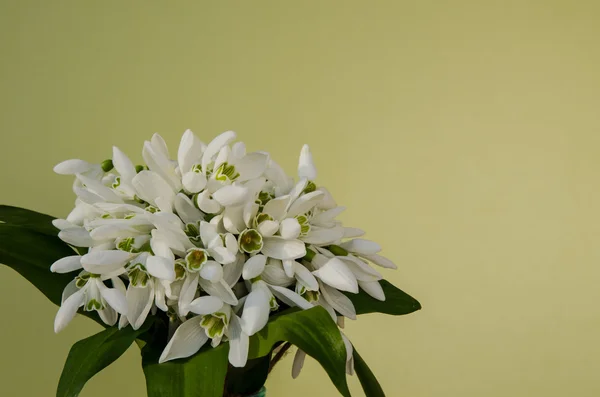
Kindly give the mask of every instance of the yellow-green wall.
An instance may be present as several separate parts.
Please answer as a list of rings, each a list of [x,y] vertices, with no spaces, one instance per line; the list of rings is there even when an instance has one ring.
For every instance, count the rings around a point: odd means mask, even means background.
[[[206,140],[227,129],[236,130],[251,150],[268,150],[292,174],[301,144],[310,142],[319,171],[318,183],[328,186],[340,204],[349,207],[342,220],[365,230],[400,267],[384,276],[422,300],[424,311],[400,318],[371,315],[349,324],[346,331],[379,378],[389,397],[552,397],[600,395],[600,4],[594,1],[243,1],[233,2],[99,1],[0,1],[0,201],[64,217],[72,206],[71,179],[52,174],[53,164],[73,156],[97,162],[109,157],[114,143],[139,161],[142,141],[159,131],[174,150],[181,133],[188,127]],[[11,270],[0,266],[0,396],[52,397],[70,344],[99,330],[92,322],[79,317],[65,332],[54,336],[52,326],[56,308]],[[88,383],[82,397],[143,396],[144,386],[137,348]],[[291,357],[286,359],[268,382],[271,397],[336,396],[323,370],[311,361],[297,381],[290,378]],[[351,380],[352,391],[362,396],[357,380]]]

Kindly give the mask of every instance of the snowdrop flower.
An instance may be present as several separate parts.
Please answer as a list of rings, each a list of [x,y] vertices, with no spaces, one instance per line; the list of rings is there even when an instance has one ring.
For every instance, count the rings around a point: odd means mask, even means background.
[[[55,168],[56,173],[74,176],[75,206],[66,218],[53,220],[60,239],[78,251],[51,264],[52,272],[73,274],[74,279],[64,290],[62,304],[55,321],[55,331],[63,329],[79,310],[95,310],[108,326],[140,328],[149,316],[162,316],[175,331],[165,345],[160,362],[191,356],[209,342],[213,348],[224,342],[230,343],[229,362],[238,367],[246,365],[250,337],[265,328],[272,313],[294,306],[304,310],[322,306],[339,325],[345,318],[356,319],[356,310],[346,294],[366,293],[379,300],[386,299],[379,283],[382,277],[370,264],[385,268],[396,268],[391,261],[381,256],[379,244],[362,239],[363,230],[344,226],[337,218],[346,208],[337,205],[328,189],[316,184],[317,172],[310,149],[306,144],[300,151],[296,180],[288,175],[266,152],[249,152],[233,131],[224,132],[206,144],[188,129],[180,140],[176,158],[171,158],[166,141],[156,133],[142,147],[143,165],[135,165],[121,149],[113,146],[111,158],[98,165],[75,159],[60,163]],[[299,350],[294,361],[295,376],[303,364],[304,353]],[[342,335],[348,351],[348,371],[352,368],[352,344]]]

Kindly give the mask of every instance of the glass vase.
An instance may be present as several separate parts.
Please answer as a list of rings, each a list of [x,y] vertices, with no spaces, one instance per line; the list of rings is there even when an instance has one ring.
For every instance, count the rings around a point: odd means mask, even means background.
[[[259,391],[254,394],[253,394],[247,397],[266,397],[266,388],[263,386]]]

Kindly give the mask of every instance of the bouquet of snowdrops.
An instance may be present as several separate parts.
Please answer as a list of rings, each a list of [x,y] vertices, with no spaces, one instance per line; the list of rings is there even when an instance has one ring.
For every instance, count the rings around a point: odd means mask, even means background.
[[[419,302],[384,280],[376,267],[396,268],[391,261],[379,255],[380,245],[362,238],[363,230],[344,226],[336,218],[343,210],[324,187],[315,184],[317,174],[308,145],[301,149],[296,182],[265,152],[248,153],[233,131],[224,132],[206,145],[189,130],[183,134],[175,161],[171,158],[165,141],[157,134],[144,143],[142,154],[146,165],[136,165],[116,146],[110,159],[96,165],[76,158],[56,165],[55,173],[74,176],[75,207],[64,220],[15,207],[0,206],[0,261],[16,270],[59,306],[53,329],[59,333],[79,313],[98,322],[106,329],[72,346],[58,386],[57,397],[77,396],[88,379],[118,358],[135,340],[141,348],[148,397],[200,397],[250,396],[262,389],[271,368],[293,344],[297,347],[291,375],[297,377],[307,354],[320,363],[342,396],[350,396],[345,375],[356,373],[367,396],[384,396],[380,385],[342,330],[345,318],[356,319],[357,315],[374,312],[401,315],[421,309]]]

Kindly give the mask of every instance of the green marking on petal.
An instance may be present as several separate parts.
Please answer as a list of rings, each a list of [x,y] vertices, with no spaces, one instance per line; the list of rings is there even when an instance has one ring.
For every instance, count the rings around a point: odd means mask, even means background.
[[[110,219],[112,218],[111,214],[107,213],[104,214],[100,217],[103,219]]]
[[[246,229],[238,236],[238,243],[241,250],[245,252],[250,254],[257,253],[262,249],[263,243],[263,239],[261,234],[257,230],[253,229]]]
[[[207,262],[209,256],[206,250],[199,248],[195,248],[190,250],[189,250],[185,257],[185,263],[186,267],[189,272],[198,272],[201,268],[203,264]]]
[[[197,173],[202,173],[202,168],[201,164],[194,164],[191,171]]]
[[[121,240],[117,243],[117,249],[119,250],[133,253],[137,251],[135,247],[133,246],[135,242],[135,238],[131,237],[128,237]]]
[[[104,172],[108,172],[112,170],[114,168],[113,161],[110,159],[106,159],[108,160],[104,160],[101,164],[101,167]]]
[[[226,162],[220,165],[215,172],[215,179],[222,182],[234,181],[238,178],[240,174],[236,170],[234,166],[229,164]]]
[[[298,215],[295,217],[301,227],[301,231],[300,236],[305,236],[310,232],[311,228],[308,217],[307,215]]]
[[[133,266],[128,272],[128,276],[131,284],[135,287],[146,287],[148,283],[149,279],[149,275],[146,271],[146,269],[142,264],[138,263]]]
[[[268,221],[272,221],[273,219],[270,215],[265,213],[262,213],[257,216],[256,215],[255,222],[256,226],[260,225],[263,222]]]
[[[120,177],[116,177],[113,183],[112,184],[112,188],[117,188],[119,187],[121,183],[121,179]]]
[[[75,278],[76,281],[75,282],[76,287],[80,289],[81,288],[86,285],[90,278],[90,273],[84,272],[83,271],[80,275]]]
[[[204,316],[200,323],[201,327],[205,329],[207,336],[211,338],[219,338],[223,336],[224,332],[227,327],[229,323],[229,318],[225,313],[221,312],[217,312],[212,314]]]
[[[264,207],[265,204],[274,198],[274,197],[271,193],[263,191],[261,191],[258,196],[258,204],[262,207],[260,208]]]
[[[136,215],[136,213],[131,213],[126,215],[125,214],[124,219],[126,219],[126,220],[134,218]]]
[[[155,213],[160,212],[160,209],[154,206],[150,205],[148,205],[145,209],[145,211],[147,211],[151,213]]]
[[[146,167],[142,165],[136,165],[135,168],[136,173],[138,173],[144,170]]]
[[[269,302],[270,306],[270,310],[272,311],[275,311],[279,309],[279,305],[277,302],[275,297],[273,296],[272,295]]]
[[[91,298],[86,304],[84,309],[87,311],[100,310],[104,309],[104,305],[99,301],[95,299]]]
[[[201,241],[201,238],[199,228],[199,223],[189,223],[185,225],[184,231],[185,233],[194,244],[198,245]]]
[[[186,274],[186,264],[185,260],[181,259],[176,259],[175,264],[174,269],[175,267],[176,280],[181,280],[185,278]]]

